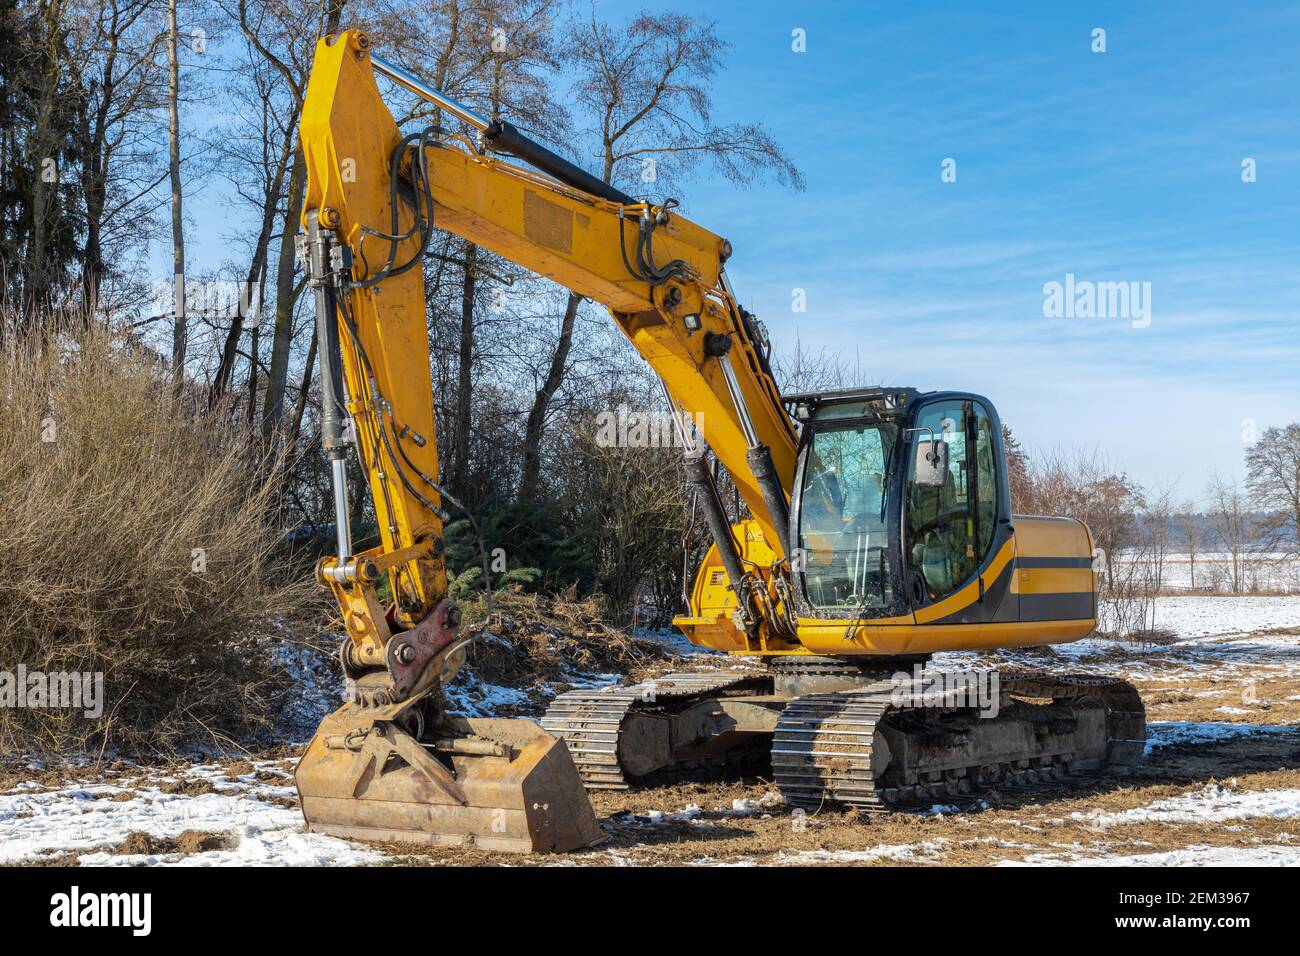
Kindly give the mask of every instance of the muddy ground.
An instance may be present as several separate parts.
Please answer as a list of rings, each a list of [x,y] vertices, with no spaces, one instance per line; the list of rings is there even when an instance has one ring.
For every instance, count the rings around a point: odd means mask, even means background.
[[[1300,865],[1300,627],[1143,647],[1094,641],[1063,651],[1024,651],[958,661],[1061,671],[1122,674],[1137,684],[1147,705],[1154,742],[1143,764],[1126,778],[1037,793],[988,798],[987,808],[936,806],[927,811],[865,817],[843,812],[790,813],[763,775],[591,795],[606,841],[595,848],[558,857],[521,857],[465,848],[449,850],[387,844],[362,847],[302,833],[290,776],[299,749],[291,747],[235,759],[143,766],[127,763],[78,769],[18,767],[0,771],[0,817],[21,837],[24,812],[34,822],[56,813],[75,813],[90,824],[112,820],[116,807],[137,809],[138,831],[97,824],[73,846],[60,846],[56,837],[8,860],[20,864],[128,865],[183,862],[301,862],[417,866],[455,864],[492,865],[961,865],[1119,862],[1242,862]],[[226,827],[227,810],[160,829],[149,822],[178,799],[253,808],[258,826]],[[262,846],[295,844],[287,858]],[[690,667],[708,667],[709,660],[692,659]]]

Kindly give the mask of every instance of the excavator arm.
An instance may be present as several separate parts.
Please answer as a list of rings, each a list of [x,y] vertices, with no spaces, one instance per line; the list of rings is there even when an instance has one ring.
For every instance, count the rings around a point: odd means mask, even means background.
[[[788,506],[798,441],[767,364],[761,326],[739,307],[723,273],[731,244],[674,212],[673,204],[636,201],[496,120],[488,121],[371,53],[366,35],[350,31],[320,41],[304,101],[300,133],[307,173],[300,251],[316,305],[322,444],[331,463],[338,553],[317,563],[317,576],[336,596],[347,633],[339,656],[353,687],[350,701],[323,722],[294,774],[309,828],[337,835],[459,843],[468,840],[505,850],[568,849],[599,840],[599,831],[564,743],[527,721],[469,720],[450,714],[441,696],[462,658],[461,613],[447,592],[443,526],[459,503],[439,482],[422,260],[436,228],[459,236],[603,305],[662,382],[685,450],[687,467],[735,598],[731,627],[740,646],[755,650],[784,648],[795,630],[788,595]],[[376,74],[385,75],[469,126],[477,137],[469,140],[437,125],[404,135],[378,92]],[[354,554],[345,461],[354,447],[372,494],[381,544]],[[754,517],[733,528],[726,517],[706,454],[710,450],[727,470]],[[531,164],[532,170],[500,158],[507,155]]]
[[[365,35],[352,30],[320,42],[304,105],[302,139],[308,174],[304,219],[309,244],[328,244],[337,268],[332,272],[347,417],[357,423],[356,440],[374,495],[383,540],[382,559],[390,563],[399,621],[407,627],[433,611],[446,585],[439,551],[442,520],[425,339],[426,306],[419,257],[434,227],[452,233],[601,304],[659,377],[677,419],[691,481],[696,487],[722,564],[738,596],[736,626],[756,648],[777,645],[792,632],[782,599],[785,574],[773,568],[787,558],[788,505],[798,440],[768,366],[760,325],[738,305],[724,274],[731,243],[677,214],[671,205],[636,201],[557,156],[499,120],[486,120],[371,52]],[[476,143],[436,127],[403,136],[381,97],[375,75],[384,75],[475,130]],[[726,520],[704,449],[718,457],[753,516],[770,560],[761,566],[745,558],[751,549]],[[370,606],[359,611],[367,633],[351,633],[359,656],[372,660],[387,637]],[[345,542],[340,543],[340,561],[321,570],[346,605],[360,607],[360,598],[349,589]],[[333,347],[326,328],[319,350],[324,364]],[[341,447],[326,428],[327,452],[341,455]],[[525,159],[534,170],[503,160],[503,154]]]

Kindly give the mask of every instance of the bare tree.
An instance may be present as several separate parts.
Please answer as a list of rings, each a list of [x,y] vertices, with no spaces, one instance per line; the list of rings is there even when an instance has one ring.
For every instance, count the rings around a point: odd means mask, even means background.
[[[185,254],[182,203],[183,189],[181,175],[180,142],[178,30],[177,19],[177,0],[168,0],[167,10],[168,20],[167,50],[168,62],[169,170],[171,193],[171,216],[173,263],[173,333],[171,363],[174,390],[179,394],[183,382],[187,337],[185,287]]]
[[[1030,487],[1030,467],[1029,458],[1007,424],[1003,423],[1001,427],[1004,452],[1010,490],[1012,512],[1020,513],[1023,507],[1022,503],[1028,500],[1031,494]]]
[[[0,21],[6,56],[0,58],[0,170],[3,186],[0,190],[0,278],[3,300],[15,306],[20,330],[39,320],[34,305],[45,306],[62,297],[60,293],[79,256],[77,233],[83,220],[79,177],[68,172],[76,167],[80,90],[69,74],[65,62],[70,54],[67,38],[72,14],[65,0],[53,0],[9,11]]]
[[[1183,504],[1179,514],[1175,515],[1175,521],[1184,542],[1184,547],[1189,560],[1190,587],[1194,590],[1196,586],[1195,572],[1196,560],[1201,541],[1202,529],[1200,521],[1193,502],[1188,501]]]
[[[1259,531],[1265,535],[1268,544],[1291,555],[1300,555],[1300,422],[1282,427],[1270,427],[1246,451],[1247,486],[1253,506],[1268,513]]]
[[[1229,558],[1229,582],[1232,593],[1243,593],[1245,557],[1249,544],[1250,527],[1245,495],[1237,484],[1215,475],[1210,482],[1207,493],[1210,504],[1209,516],[1213,534]]]
[[[338,31],[346,0],[328,0],[314,7],[279,1],[251,8],[247,0],[238,0],[236,8],[230,11],[252,50],[279,74],[288,93],[289,137],[295,136],[317,37]],[[300,145],[294,144],[276,266],[274,324],[272,329],[271,354],[261,418],[263,440],[269,439],[281,423],[293,335],[294,308],[302,287],[295,280],[294,238],[298,230],[306,178],[305,164]],[[250,283],[260,282],[267,267],[254,262],[250,269]],[[256,353],[249,362],[251,374],[256,375]],[[232,322],[231,335],[238,335],[233,326],[243,321],[241,315]]]
[[[746,186],[768,175],[801,189],[802,177],[796,166],[762,124],[744,122],[720,125],[712,121],[711,83],[723,65],[727,44],[717,33],[713,20],[679,14],[643,12],[620,28],[600,21],[593,10],[588,18],[572,22],[565,39],[570,61],[577,71],[573,97],[586,124],[604,182],[654,187],[674,185],[705,160],[731,181]],[[537,494],[542,436],[549,408],[565,376],[580,296],[568,296],[555,347],[531,404],[525,430],[520,498],[529,501]]]
[[[81,163],[81,185],[85,206],[85,232],[82,255],[83,299],[89,313],[97,311],[111,264],[126,265],[130,251],[140,249],[151,236],[151,221],[162,200],[155,192],[168,173],[158,173],[157,125],[150,113],[163,105],[163,76],[157,58],[167,35],[148,14],[153,13],[155,0],[74,0],[70,7],[69,53],[64,63],[80,91],[77,139]]]
[[[773,372],[782,393],[796,393],[808,391],[820,391],[872,384],[862,376],[859,367],[850,364],[841,351],[823,348],[815,353],[797,336],[793,347],[772,355]]]
[[[1094,545],[1105,557],[1099,581],[1099,628],[1116,635],[1138,634],[1147,630],[1158,578],[1163,567],[1164,531],[1154,535],[1145,491],[1124,473],[1113,468],[1097,450],[1088,451],[1040,453],[1027,466],[1025,485],[1015,507],[1028,514],[1074,517],[1084,522],[1091,533]]]
[[[1166,561],[1168,556],[1169,536],[1173,507],[1173,489],[1166,487],[1148,490],[1144,496],[1146,506],[1142,515],[1148,552],[1148,571],[1147,590],[1149,597],[1149,629],[1154,631],[1155,623],[1156,602],[1164,586]]]
[[[245,289],[260,302],[266,301],[264,289],[268,272],[268,253],[278,223],[283,223],[282,201],[295,150],[297,112],[294,108],[283,109],[285,80],[280,71],[254,55],[241,81],[247,84],[247,96],[262,105],[253,115],[241,114],[241,123],[228,131],[222,142],[227,177],[238,200],[256,210],[256,227],[246,265],[242,270]],[[209,388],[209,406],[215,405],[231,385],[243,335],[246,331],[246,316],[237,312],[227,317],[230,324],[219,330],[220,342]],[[257,352],[250,347],[250,356]]]

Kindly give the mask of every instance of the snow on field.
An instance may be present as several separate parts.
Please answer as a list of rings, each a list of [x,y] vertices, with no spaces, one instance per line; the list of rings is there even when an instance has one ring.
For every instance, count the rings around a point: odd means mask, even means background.
[[[1030,855],[1022,860],[1006,860],[998,862],[998,866],[1107,866],[1212,867],[1245,866],[1256,867],[1292,867],[1300,865],[1300,845],[1266,844],[1252,847],[1214,847],[1203,845],[1194,845],[1171,851],[1134,855],[1104,855],[1088,856],[1075,853],[1043,853]]]
[[[293,698],[280,717],[277,730],[281,739],[293,742],[305,742],[313,736],[320,721],[343,702],[343,688],[339,680],[335,657],[309,645],[285,641],[276,645],[274,655],[281,667],[288,673],[295,689]]]
[[[1153,721],[1148,723],[1146,749],[1147,753],[1159,748],[1183,744],[1197,744],[1218,742],[1244,736],[1284,734],[1300,736],[1300,727],[1292,725],[1256,725],[1221,722]]]
[[[1002,659],[1037,669],[1055,669],[1063,665],[1082,673],[1103,673],[1135,680],[1170,684],[1185,680],[1241,680],[1243,669],[1267,669],[1274,677],[1300,676],[1300,597],[1165,597],[1157,600],[1157,625],[1177,635],[1170,643],[1140,643],[1096,637],[1051,646],[1047,658],[1041,651],[1010,649],[997,652]],[[944,666],[958,665],[962,659],[979,660],[975,654],[936,654],[935,663]],[[1227,715],[1250,713],[1239,709],[1222,711]],[[1232,701],[1223,701],[1225,707],[1236,706]]]
[[[692,644],[686,636],[674,628],[654,629],[640,627],[633,630],[636,636],[662,644],[671,652],[683,657],[716,655],[722,659],[721,652]]]
[[[941,852],[948,842],[945,838],[912,844],[884,844],[860,850],[831,850],[821,849],[780,853],[770,858],[743,856],[718,859],[708,855],[689,861],[689,865],[704,867],[748,867],[772,865],[785,866],[812,866],[874,863],[882,860],[915,864],[933,864],[941,862]]]
[[[1183,639],[1228,634],[1241,634],[1280,628],[1300,628],[1300,596],[1227,597],[1223,596],[1179,596],[1157,598],[1155,602],[1155,623],[1157,628],[1167,628]]]
[[[1161,576],[1164,584],[1170,588],[1229,590],[1232,580],[1232,557],[1222,551],[1196,554],[1193,579],[1193,564],[1186,553],[1166,554]],[[1278,552],[1244,554],[1239,558],[1241,583],[1247,590],[1297,591],[1300,587],[1300,559]],[[1122,553],[1111,559],[1118,565],[1129,564],[1132,556]]]
[[[213,764],[193,766],[168,776],[164,770],[141,768],[137,777],[95,778],[89,769],[68,771],[74,781],[49,788],[34,779],[0,795],[0,865],[76,852],[84,865],[360,865],[384,862],[390,858],[362,845],[304,832],[290,777],[282,761],[256,761],[253,773],[229,779],[229,768]],[[1038,651],[1003,651],[1001,659],[1033,667],[1104,672],[1175,686],[1184,676],[1197,679],[1199,687],[1223,679],[1235,687],[1253,667],[1300,677],[1300,597],[1196,597],[1159,598],[1156,622],[1179,636],[1173,644],[1139,645],[1095,638],[1055,647],[1051,656]],[[1193,844],[1168,852],[1134,853],[1144,847],[1124,834],[1134,824],[1241,826],[1246,821],[1300,821],[1300,789],[1249,791],[1213,784],[1131,809],[1075,813],[1071,819],[1099,832],[1098,842],[1063,845],[1023,861],[1043,865],[1300,865],[1300,837],[1293,846],[1270,834],[1270,843],[1241,848],[1217,848]],[[1244,736],[1300,738],[1300,726],[1281,723],[1288,717],[1278,711],[1267,726],[1235,722],[1249,712],[1234,694],[1205,702],[1195,716],[1223,716],[1222,720],[1150,722],[1146,752],[1183,745],[1210,745]],[[873,846],[866,836],[853,850],[787,850],[774,857],[733,857],[705,852],[688,862],[718,865],[825,865],[882,862],[937,864],[951,848],[943,838],[907,843],[897,841]],[[612,824],[647,830],[675,825],[704,829],[744,818],[784,812],[774,792],[759,799],[736,799],[729,808],[697,805],[614,815]],[[540,683],[528,691],[484,682],[467,672],[449,692],[457,710],[465,714],[536,713],[559,688]],[[281,661],[308,690],[285,736],[306,740],[320,715],[335,706],[337,689],[330,671],[307,649],[288,648]],[[153,852],[122,852],[131,834],[146,833],[159,840],[174,840],[187,830],[220,835],[219,848],[186,853],[169,847]],[[989,666],[988,660],[975,654],[936,654],[934,666]],[[618,682],[617,674],[574,674],[568,683],[597,688]],[[610,848],[600,858],[612,866],[639,862],[627,851]],[[930,815],[948,815],[958,809],[935,805]],[[1001,840],[991,843],[994,852],[1019,846]],[[722,667],[736,663],[733,658],[718,658]],[[1258,633],[1291,628],[1298,633]],[[1228,693],[1201,690],[1198,696]]]
[[[944,846],[948,841],[941,839],[914,844],[896,845],[881,845],[861,850],[813,850],[779,854],[772,862],[777,865],[819,865],[841,863],[860,863],[884,860],[912,863],[938,863]]]
[[[483,681],[473,674],[460,678],[445,692],[454,712],[471,717],[496,717],[507,706],[515,716],[528,717],[528,711],[539,712],[546,704],[539,706],[530,694],[515,688]],[[547,699],[572,689],[597,689],[617,684],[621,679],[621,674],[579,673],[568,674],[562,683],[545,682],[537,686],[537,690]]]
[[[1226,786],[1210,783],[1201,789],[1175,797],[1159,800],[1145,806],[1113,812],[1097,811],[1071,814],[1071,819],[1103,829],[1137,823],[1196,823],[1234,821],[1264,818],[1287,820],[1300,819],[1300,790],[1289,789],[1281,790],[1246,791],[1235,789],[1232,783]]]
[[[494,716],[498,711],[507,706],[516,708],[528,706],[530,699],[528,693],[506,686],[487,683],[472,674],[460,678],[446,690],[446,696],[454,712],[471,717],[481,717]]]
[[[1070,815],[1070,820],[1108,834],[1108,839],[1124,839],[1123,828],[1128,825],[1156,823],[1170,825],[1240,824],[1249,821],[1300,820],[1300,789],[1239,790],[1234,779],[1225,785],[1210,783],[1199,789],[1125,810],[1077,812]],[[1076,844],[1030,855],[1021,860],[1003,860],[997,865],[1216,866],[1238,865],[1249,866],[1300,865],[1300,845],[1286,844],[1287,836],[1273,837],[1281,842],[1243,848],[1215,847],[1194,844],[1171,851],[1142,854],[1123,853],[1108,842],[1092,846]]]
[[[205,766],[190,767],[179,781],[208,781],[215,789],[194,795],[162,792],[167,778],[151,779],[148,786],[129,787],[100,783],[83,783],[45,791],[30,783],[0,797],[0,864],[10,864],[71,851],[82,851],[82,865],[291,865],[358,865],[381,862],[386,857],[361,845],[303,831],[301,811],[267,802],[277,797],[290,797],[294,792],[287,773],[264,762],[254,767],[274,774],[281,782],[258,781],[255,772],[230,782],[219,767]],[[226,835],[228,848],[196,853],[113,854],[134,833],[146,833],[155,838],[176,838],[186,830]]]
[[[1225,867],[1231,866],[1270,867],[1292,867],[1300,865],[1300,846],[1272,844],[1246,848],[1228,847],[1191,846],[1177,850],[1158,853],[1094,858],[1068,861],[1072,865],[1096,866]],[[1059,861],[1039,859],[1038,864],[1058,865]]]

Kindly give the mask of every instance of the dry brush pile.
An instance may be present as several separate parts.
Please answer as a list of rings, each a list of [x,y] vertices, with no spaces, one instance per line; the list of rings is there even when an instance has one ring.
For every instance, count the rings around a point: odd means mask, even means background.
[[[315,613],[316,588],[300,574],[286,574],[275,558],[279,537],[273,508],[278,472],[261,460],[247,432],[206,411],[192,396],[174,396],[170,379],[153,354],[95,328],[60,337],[11,339],[0,350],[0,551],[6,558],[0,577],[0,672],[64,673],[103,674],[102,716],[88,718],[81,707],[0,707],[0,747],[27,751],[164,752],[196,742],[248,741],[270,725],[290,688],[272,653],[277,640],[311,632],[303,617]]]
[[[545,683],[563,684],[576,675],[616,674],[638,676],[674,659],[664,645],[608,624],[608,613],[596,597],[577,598],[573,588],[554,596],[524,592],[513,585],[495,594],[491,618],[484,621],[482,601],[467,602],[466,609],[471,630],[479,635],[470,646],[466,663],[468,671],[487,683],[530,689]]]

